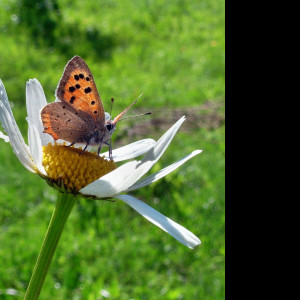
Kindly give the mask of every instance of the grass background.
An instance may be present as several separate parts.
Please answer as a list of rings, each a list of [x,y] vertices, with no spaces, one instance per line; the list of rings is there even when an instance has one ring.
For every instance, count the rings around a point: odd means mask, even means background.
[[[152,137],[156,139],[182,115],[186,114],[187,120],[163,156],[150,172],[154,172],[181,158],[195,149],[202,149],[203,153],[197,156],[173,173],[152,185],[132,194],[193,232],[201,239],[202,244],[193,251],[182,245],[121,202],[96,201],[81,199],[70,216],[52,263],[39,299],[225,299],[224,262],[225,253],[224,232],[224,168],[225,147],[224,142],[224,71],[225,67],[224,48],[224,0],[206,0],[198,1],[176,0],[167,2],[158,0],[94,1],[61,0],[57,1],[0,0],[0,76],[6,88],[18,124],[25,137],[27,133],[25,98],[25,82],[30,78],[37,78],[43,86],[48,102],[54,101],[54,92],[65,65],[72,56],[79,55],[87,62],[93,74],[105,106],[108,110],[111,96],[115,98],[113,115],[117,114],[131,103],[139,94],[144,93],[131,114],[154,110],[154,115],[122,123],[114,135],[113,146],[118,147],[142,138]],[[32,272],[38,254],[55,204],[56,192],[36,175],[28,173],[15,157],[9,145],[0,140],[0,299],[22,299]],[[143,129],[142,134],[133,128]]]

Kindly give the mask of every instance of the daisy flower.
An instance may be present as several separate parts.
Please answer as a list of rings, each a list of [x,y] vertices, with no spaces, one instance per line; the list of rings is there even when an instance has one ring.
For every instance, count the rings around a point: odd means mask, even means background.
[[[142,178],[160,158],[169,145],[173,138],[184,121],[185,117],[180,118],[157,142],[152,139],[143,139],[112,151],[112,160],[106,159],[108,152],[103,153],[100,157],[93,153],[87,151],[83,152],[80,148],[66,147],[63,141],[55,142],[51,136],[43,132],[44,129],[40,117],[40,111],[47,103],[44,92],[38,80],[34,79],[26,82],[26,99],[28,130],[28,146],[24,141],[13,115],[3,83],[0,79],[0,120],[5,133],[0,131],[0,139],[10,143],[15,154],[24,167],[31,172],[37,174],[47,181],[47,183],[56,188],[68,199],[75,199],[73,204],[63,209],[65,216],[65,222],[76,200],[76,196],[80,196],[97,199],[109,199],[116,198],[126,203],[149,221],[163,230],[188,247],[193,248],[201,243],[195,235],[180,225],[160,213],[142,201],[130,195],[124,194],[146,186],[160,179],[176,169],[190,159],[202,151],[196,150],[178,161],[149,176]],[[59,201],[55,211],[59,211],[58,206],[73,201]],[[130,160],[118,167],[115,162]],[[145,156],[140,160],[131,160],[141,155]],[[32,278],[30,284],[37,286],[37,282],[31,282],[37,279]],[[38,261],[45,259],[41,253]],[[65,223],[61,222],[61,228],[60,235]],[[55,212],[50,223],[55,221]],[[35,299],[32,295],[24,299]],[[40,290],[34,292],[37,296]]]
[[[197,237],[178,224],[164,216],[143,202],[133,197],[122,193],[135,190],[148,185],[169,174],[188,160],[202,151],[197,150],[169,166],[145,178],[141,179],[160,158],[169,145],[185,118],[180,119],[156,142],[151,139],[141,140],[113,151],[113,158],[114,162],[97,156],[86,151],[81,156],[81,150],[56,143],[50,135],[43,133],[43,126],[40,119],[40,111],[47,103],[44,92],[38,80],[34,79],[28,81],[26,85],[26,98],[29,146],[26,145],[14,118],[3,83],[0,79],[0,120],[3,127],[8,136],[0,132],[0,138],[10,143],[15,154],[26,169],[41,176],[50,184],[58,188],[87,197],[94,197],[98,199],[116,198],[125,202],[151,222],[167,232],[188,247],[193,248],[201,242]],[[115,162],[131,159],[146,153],[142,160],[136,160],[125,163],[116,169]],[[107,151],[103,156],[108,157]]]

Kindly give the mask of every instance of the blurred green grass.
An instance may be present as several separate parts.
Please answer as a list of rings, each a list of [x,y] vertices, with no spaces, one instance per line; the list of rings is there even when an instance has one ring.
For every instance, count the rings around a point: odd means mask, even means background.
[[[146,111],[158,108],[198,107],[208,100],[224,102],[224,1],[211,0],[199,1],[100,1],[36,1],[40,5],[44,3],[58,4],[58,8],[46,6],[49,20],[54,22],[53,28],[39,16],[37,6],[23,7],[35,1],[14,1],[2,0],[0,4],[0,77],[4,83],[17,121],[23,134],[27,134],[25,99],[25,82],[30,78],[37,78],[41,83],[49,102],[54,101],[54,91],[67,61],[74,55],[80,55],[85,59],[93,73],[104,104],[108,109],[110,97],[116,98],[114,112],[118,113],[142,92],[144,97],[136,104],[136,109]],[[203,149],[202,153],[160,181],[132,194],[193,232],[201,239],[202,243],[197,249],[190,250],[150,223],[121,202],[96,201],[81,199],[71,215],[60,242],[44,286],[40,299],[106,299],[99,291],[106,290],[110,295],[109,299],[224,299],[224,259],[225,255],[224,230],[224,175],[225,137],[223,124],[216,128],[191,128],[186,132],[179,131],[169,148],[151,172],[155,172],[196,149]],[[54,207],[56,192],[36,175],[28,173],[17,160],[8,144],[1,141],[0,151],[0,299],[11,299],[15,297],[4,294],[6,289],[16,289],[21,297],[25,291]],[[158,137],[164,133],[161,129],[149,127],[148,134],[130,141],[146,137]],[[119,137],[117,130],[114,137],[114,144],[120,146],[128,141]],[[124,123],[119,127],[129,126]]]

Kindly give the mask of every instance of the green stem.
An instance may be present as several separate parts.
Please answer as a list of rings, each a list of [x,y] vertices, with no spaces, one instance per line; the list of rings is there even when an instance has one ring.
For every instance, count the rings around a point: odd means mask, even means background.
[[[25,295],[24,300],[34,300],[38,299],[54,254],[61,235],[66,222],[70,214],[73,207],[77,200],[78,199],[71,194],[63,193],[59,193],[55,209],[52,216],[44,241],[34,268],[32,276],[30,281]]]

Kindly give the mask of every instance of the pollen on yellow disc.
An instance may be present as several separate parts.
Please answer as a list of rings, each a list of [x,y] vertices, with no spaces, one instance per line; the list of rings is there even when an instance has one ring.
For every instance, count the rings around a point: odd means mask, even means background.
[[[47,146],[43,146],[43,165],[48,176],[48,181],[61,185],[61,183],[71,191],[76,192],[82,188],[96,180],[115,169],[116,167],[115,163],[111,160],[107,160],[95,154],[76,148],[63,145],[49,143]]]

